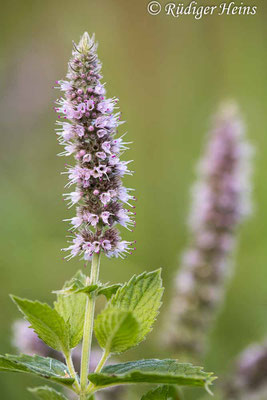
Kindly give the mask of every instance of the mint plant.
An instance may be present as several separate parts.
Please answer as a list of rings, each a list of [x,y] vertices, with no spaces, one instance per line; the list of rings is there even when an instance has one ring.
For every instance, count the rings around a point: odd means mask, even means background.
[[[192,191],[192,204],[189,217],[188,226],[190,241],[181,261],[181,266],[176,274],[172,300],[170,306],[169,330],[164,335],[165,341],[172,350],[179,354],[183,353],[191,360],[203,360],[207,349],[208,337],[225,295],[226,285],[232,273],[233,266],[232,256],[236,247],[238,231],[242,223],[251,213],[252,208],[251,193],[251,160],[253,149],[245,135],[244,124],[236,104],[231,102],[222,105],[215,116],[212,128],[209,134],[203,157],[198,164],[198,176]]]
[[[205,372],[199,367],[172,359],[147,359],[109,365],[105,365],[111,355],[122,353],[142,342],[151,330],[161,305],[163,290],[160,270],[133,276],[127,283],[109,284],[99,282],[100,257],[123,257],[132,252],[133,242],[122,240],[117,226],[121,225],[129,229],[134,226],[131,202],[134,198],[130,189],[126,189],[122,184],[121,178],[126,174],[131,174],[126,161],[121,161],[120,157],[127,147],[123,137],[116,138],[117,129],[121,122],[119,113],[114,113],[118,99],[106,99],[104,86],[100,81],[101,77],[100,72],[101,66],[97,56],[95,40],[85,33],[78,44],[74,46],[66,80],[58,82],[59,86],[65,93],[65,97],[58,100],[56,110],[59,114],[58,129],[59,142],[66,148],[60,155],[74,155],[76,166],[67,166],[69,181],[67,187],[77,185],[73,192],[64,195],[70,206],[76,205],[76,216],[70,219],[71,243],[65,250],[68,252],[67,259],[77,256],[92,264],[89,277],[79,270],[73,278],[65,283],[62,289],[55,292],[57,298],[53,306],[11,295],[12,299],[41,340],[54,350],[62,353],[65,363],[52,358],[35,355],[6,355],[0,357],[0,371],[30,373],[68,388],[81,400],[92,400],[99,390],[118,385],[147,383],[162,385],[143,396],[142,400],[159,399],[178,399],[179,395],[175,388],[181,386],[204,387],[208,392],[214,378],[213,374]],[[45,386],[29,390],[39,399],[66,400],[66,395],[50,387]],[[89,371],[93,332],[103,352],[102,357],[94,371]],[[74,368],[72,351],[82,342],[80,374]],[[99,296],[106,296],[106,307],[95,318],[95,305]],[[124,204],[129,207],[126,211]]]

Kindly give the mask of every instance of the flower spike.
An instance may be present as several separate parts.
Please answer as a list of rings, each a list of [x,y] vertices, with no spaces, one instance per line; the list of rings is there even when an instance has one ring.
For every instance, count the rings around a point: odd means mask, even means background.
[[[129,142],[125,142],[123,137],[115,138],[118,126],[122,124],[120,113],[116,112],[118,99],[114,98],[106,98],[106,88],[100,81],[102,77],[100,73],[101,67],[97,54],[97,45],[92,35],[91,39],[86,31],[82,37],[78,45],[74,44],[66,80],[57,81],[58,87],[64,92],[64,96],[57,101],[55,109],[59,114],[58,129],[56,129],[60,144],[64,146],[64,151],[58,155],[63,156],[73,156],[76,161],[76,166],[67,165],[65,174],[69,175],[66,187],[76,186],[74,191],[63,195],[67,201],[69,207],[76,205],[76,216],[70,219],[71,228],[73,236],[70,246],[63,250],[71,252],[66,258],[71,258],[78,255],[87,260],[91,260],[94,253],[104,252],[108,257],[123,257],[131,252],[132,242],[123,241],[115,225],[120,225],[128,228],[134,226],[133,213],[123,207],[125,203],[129,207],[133,206],[129,203],[135,198],[130,193],[132,189],[125,188],[122,184],[121,178],[127,174],[131,175],[132,171],[128,168],[130,161],[120,161],[120,156],[128,147]]]
[[[205,353],[207,337],[219,307],[224,296],[226,279],[231,273],[230,257],[234,250],[238,228],[241,223],[251,212],[250,191],[251,191],[250,172],[252,149],[245,137],[243,124],[235,104],[228,104],[223,106],[216,117],[213,128],[209,136],[206,151],[198,167],[198,179],[192,190],[192,206],[189,219],[190,244],[182,257],[182,264],[176,276],[174,291],[170,312],[171,320],[169,333],[166,337],[168,343],[178,354],[182,351],[193,359],[197,359]]]

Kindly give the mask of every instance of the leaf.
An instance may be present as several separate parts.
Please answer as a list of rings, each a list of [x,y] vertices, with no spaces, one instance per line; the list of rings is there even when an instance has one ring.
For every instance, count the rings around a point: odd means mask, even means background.
[[[140,324],[140,330],[138,339],[136,344],[143,340],[148,333],[152,330],[152,326],[158,314],[161,304],[161,300],[163,292],[161,274],[161,270],[157,270],[149,273],[145,272],[137,276],[133,276],[129,282],[117,290],[116,294],[112,297],[107,307],[115,307],[127,311],[132,311],[134,316]]]
[[[89,294],[93,292],[97,291],[97,290],[99,286],[96,284],[92,285],[89,285],[85,286],[82,288],[75,291],[74,293],[82,293]]]
[[[109,285],[104,285],[98,289],[98,295],[103,295],[105,296],[107,300],[111,300],[110,299],[117,291],[122,285],[120,284],[115,284],[108,286]]]
[[[83,287],[78,289],[73,285],[70,286],[65,289],[64,289],[53,291],[53,293],[58,294],[66,295],[67,296],[73,294],[81,294],[79,293],[89,294],[97,290],[99,286],[96,284],[92,285],[87,285]]]
[[[66,295],[58,293],[57,296],[57,300],[54,304],[55,309],[63,318],[65,322],[69,327],[69,334],[70,348],[74,348],[78,345],[82,338],[83,334],[84,321],[87,297],[84,293]],[[67,282],[63,287],[68,287],[70,282]]]
[[[44,387],[29,388],[28,390],[35,395],[35,397],[41,400],[67,400],[67,397],[66,397],[61,393],[47,386],[42,386]]]
[[[196,367],[190,364],[178,363],[178,360],[167,359],[163,360],[153,359],[149,359],[145,360],[142,360],[112,365],[104,367],[101,373],[93,373],[89,374],[88,379],[98,387],[104,387],[114,385],[126,384],[143,383],[172,384],[183,386],[192,386],[205,387],[209,392],[209,387],[214,379],[213,374],[204,372],[201,367]]]
[[[31,326],[41,339],[49,346],[59,351],[67,352],[69,348],[69,326],[59,314],[56,310],[51,308],[48,304],[37,301],[32,301],[14,296],[11,296],[12,299],[27,319],[30,322]]]
[[[30,356],[22,354],[18,356],[12,355],[0,356],[0,371],[13,372],[30,373],[48,379],[50,379],[58,383],[69,386],[73,384],[74,380],[70,376],[69,370],[66,365],[59,361],[51,358],[38,356]]]
[[[126,311],[122,311],[115,308],[111,309],[109,308],[100,313],[96,319],[95,324],[95,334],[100,346],[104,349],[109,353],[119,353],[125,351],[131,347],[135,344],[139,334],[139,329],[140,327],[132,312]]]
[[[106,307],[98,316],[95,322],[95,333],[101,347],[108,351],[115,353],[125,351],[130,348],[135,346],[144,339],[147,333],[151,331],[151,327],[158,313],[158,310],[161,304],[161,299],[163,291],[162,282],[160,275],[160,270],[148,273],[143,273],[138,276],[133,276],[129,282],[117,289],[116,294],[112,296]],[[120,319],[119,315],[124,315],[119,313],[115,314],[115,310],[122,312],[130,312],[132,324],[136,321],[136,327],[129,339],[125,340],[121,348],[112,346],[108,340],[109,336],[112,336],[116,331],[116,318]],[[109,312],[111,316],[109,319]]]
[[[142,396],[141,400],[180,400],[180,398],[174,386],[165,385],[163,386],[159,386],[159,387],[148,392],[144,395]]]
[[[52,293],[67,295],[81,293],[89,294],[96,291],[96,295],[103,295],[109,300],[113,294],[115,294],[118,289],[123,285],[119,284],[113,284],[111,285],[99,283],[93,285],[89,284],[86,276],[79,270],[74,277],[68,282],[66,284],[62,290],[57,290]]]
[[[98,284],[90,285],[88,282],[88,278],[80,271],[78,271],[72,279],[65,284],[62,290],[54,291],[54,293],[67,295],[81,293],[86,293],[88,294],[96,290],[99,286]]]
[[[87,277],[80,271],[75,275],[71,281],[67,282],[63,289],[61,290],[54,291],[54,293],[67,295],[81,293],[89,294],[96,291],[96,295],[103,295],[109,300],[113,294],[115,294],[118,289],[123,285],[119,284],[113,284],[111,285],[107,284],[103,284],[99,282],[93,285],[88,284]]]

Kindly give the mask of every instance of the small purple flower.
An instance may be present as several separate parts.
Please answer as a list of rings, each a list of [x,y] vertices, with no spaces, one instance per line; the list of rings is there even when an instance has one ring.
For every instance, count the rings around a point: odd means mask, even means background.
[[[83,222],[83,220],[81,216],[75,216],[77,217],[73,217],[71,220],[71,225],[72,225],[76,228],[78,228]]]
[[[251,185],[250,180],[250,164],[251,148],[244,136],[244,127],[236,108],[233,104],[222,108],[216,118],[212,132],[209,136],[206,151],[199,165],[198,173],[199,177],[192,190],[192,206],[189,219],[190,243],[182,258],[182,263],[175,280],[174,294],[171,305],[171,319],[170,330],[166,340],[178,353],[183,351],[194,360],[205,351],[207,335],[209,331],[224,294],[225,288],[225,281],[230,272],[230,257],[234,248],[238,226],[251,211],[250,198]]]
[[[110,201],[111,200],[111,196],[109,192],[105,192],[107,193],[102,193],[99,197],[101,202],[102,202],[103,205],[107,205]]]
[[[106,91],[99,74],[101,66],[96,53],[97,47],[94,37],[90,38],[86,32],[82,37],[78,46],[74,45],[73,51],[66,80],[59,81],[59,87],[66,95],[58,100],[56,110],[60,114],[58,124],[60,128],[57,132],[60,144],[64,146],[65,151],[59,154],[65,156],[74,155],[76,166],[67,166],[67,173],[69,180],[66,186],[76,185],[76,190],[64,195],[70,207],[77,204],[77,215],[70,220],[74,237],[68,248],[64,249],[70,252],[68,258],[78,255],[89,261],[94,253],[103,252],[108,256],[122,257],[131,252],[132,242],[122,241],[118,232],[114,225],[119,224],[125,227],[134,226],[133,219],[134,214],[123,209],[123,202],[132,208],[131,201],[136,199],[128,193],[133,189],[126,189],[122,184],[121,178],[126,174],[132,174],[128,167],[129,161],[121,161],[120,157],[127,144],[122,138],[116,138],[118,126],[123,123],[120,118],[120,113],[114,113],[118,99],[114,98],[109,99],[105,97]]]
[[[110,212],[106,211],[104,211],[103,213],[102,211],[101,218],[105,224],[109,225],[109,218],[111,214]]]

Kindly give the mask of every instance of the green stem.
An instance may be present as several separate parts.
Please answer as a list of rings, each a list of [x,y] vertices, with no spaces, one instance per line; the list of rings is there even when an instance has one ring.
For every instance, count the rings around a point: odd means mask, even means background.
[[[109,352],[105,350],[94,372],[96,373],[101,372],[101,371],[109,356]],[[93,383],[89,383],[89,384],[87,388],[87,393],[91,393],[89,392],[94,389],[95,385]]]
[[[95,296],[94,292],[88,296],[87,300],[85,317],[83,337],[82,353],[81,364],[81,390],[80,399],[82,400],[86,399],[86,389],[88,381],[88,378],[87,378],[90,360],[90,357],[92,338],[94,320],[95,304],[96,296]],[[93,285],[97,283],[99,274],[100,258],[100,254],[94,253],[92,261],[91,269],[90,284]]]
[[[102,369],[102,368],[107,360],[109,356],[109,352],[105,350],[96,368],[94,372],[97,373],[101,371]]]
[[[77,391],[79,391],[80,387],[76,372],[74,368],[73,362],[72,360],[71,353],[69,352],[67,353],[65,353],[65,357],[66,363],[68,367],[71,377],[75,379],[75,380],[74,384]]]

